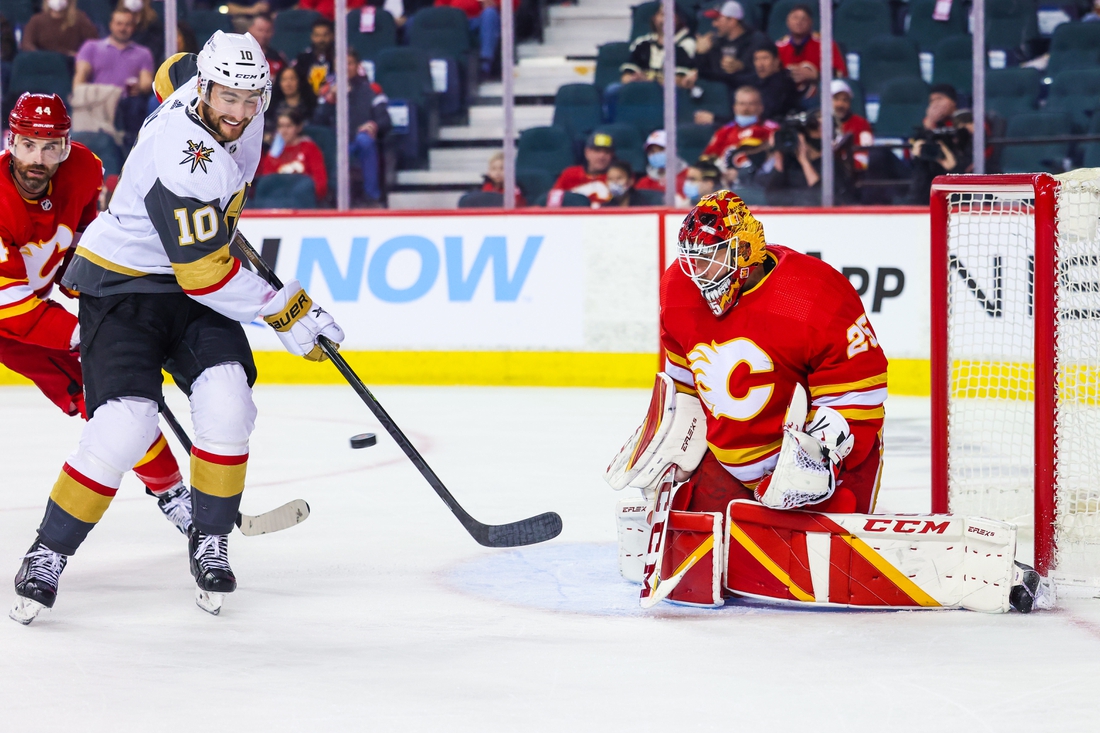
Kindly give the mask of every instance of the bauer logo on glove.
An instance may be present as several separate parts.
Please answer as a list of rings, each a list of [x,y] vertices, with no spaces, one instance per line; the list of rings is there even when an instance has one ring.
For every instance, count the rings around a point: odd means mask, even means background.
[[[289,282],[258,312],[276,332],[280,340],[289,352],[313,361],[321,361],[327,358],[319,343],[319,337],[324,336],[336,345],[343,341],[344,333],[329,314],[313,302],[301,287],[297,280]]]

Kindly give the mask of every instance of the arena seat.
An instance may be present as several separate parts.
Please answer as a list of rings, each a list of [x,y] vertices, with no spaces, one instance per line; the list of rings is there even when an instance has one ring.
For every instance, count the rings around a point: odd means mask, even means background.
[[[252,204],[256,209],[317,209],[317,201],[313,179],[304,174],[273,174],[259,177],[256,182],[255,195]]]
[[[921,79],[920,63],[916,44],[910,39],[891,36],[877,36],[865,45],[861,54],[860,69],[860,82],[866,95],[882,94],[887,84],[894,80],[904,78]]]
[[[347,33],[348,45],[358,53],[361,59],[373,59],[383,50],[397,45],[397,32],[395,20],[389,12],[381,9],[375,9],[374,20],[374,30],[368,33],[360,32],[361,16],[361,8],[347,12]]]
[[[690,165],[696,162],[717,129],[718,125],[694,124],[682,124],[677,126],[677,149],[680,157]]]
[[[732,113],[732,97],[730,87],[721,81],[699,78],[694,86],[702,91],[701,96],[691,99],[691,105],[694,110],[708,111],[715,115],[716,120],[730,120]]]
[[[1056,27],[1051,39],[1049,62],[1046,71],[1048,77],[1053,77],[1063,71],[1081,69],[1094,69],[1100,66],[1100,25],[1094,22],[1078,22],[1074,23],[1064,23]]]
[[[1075,133],[1083,133],[1089,128],[1091,119],[1100,103],[1100,68],[1061,71],[1053,79],[1044,111],[1052,113],[1060,113],[1069,119]]]
[[[999,49],[1014,52],[1021,57],[1029,56],[1026,50],[1028,45],[1039,36],[1035,0],[986,0],[985,11],[986,28],[985,39],[987,49]]]
[[[616,106],[614,123],[634,125],[644,137],[654,130],[662,127],[664,120],[664,95],[662,86],[654,82],[639,82],[627,83],[620,89]]]
[[[321,149],[328,179],[329,197],[334,196],[336,188],[336,178],[337,174],[336,159],[337,146],[335,129],[329,126],[308,124],[303,127],[303,134],[309,137]]]
[[[56,93],[67,101],[72,91],[72,75],[69,70],[68,61],[64,54],[48,51],[22,51],[15,56],[11,71],[10,90],[5,90],[13,99],[23,92]]]
[[[74,132],[72,134],[72,139],[85,145],[102,161],[105,176],[120,175],[124,157],[121,151],[110,134],[103,132]]]
[[[233,32],[232,20],[228,14],[221,13],[216,10],[196,9],[187,13],[185,20],[191,27],[200,49],[213,34],[219,30],[228,33]]]
[[[599,46],[597,50],[596,66],[594,80],[595,86],[602,92],[608,85],[619,81],[621,76],[620,68],[622,64],[627,63],[630,59],[630,44],[626,42],[611,42]]]
[[[891,34],[892,28],[890,7],[880,0],[846,0],[836,10],[834,16],[834,39],[845,52],[858,53],[862,50],[863,46],[876,36]]]
[[[908,3],[907,26],[905,35],[916,42],[920,51],[924,53],[932,53],[940,41],[951,36],[968,34],[968,5],[962,2],[952,2],[949,18],[945,21],[934,20],[933,13],[938,0],[912,0]]]
[[[311,10],[292,10],[281,10],[274,18],[274,32],[271,43],[272,47],[280,51],[292,60],[309,46],[312,26],[316,20],[323,19],[320,14]]]
[[[912,134],[915,127],[921,124],[928,104],[929,86],[919,77],[903,77],[888,82],[880,95],[880,106],[879,113],[874,129],[876,137],[908,138]]]
[[[602,122],[602,104],[599,90],[593,84],[576,83],[565,84],[558,88],[555,98],[552,126],[563,128],[573,140],[585,136]]]
[[[1089,168],[1100,167],[1100,141],[1092,141],[1084,144],[1083,148],[1084,152],[1083,167]],[[1094,115],[1087,133],[1093,135],[1100,135],[1100,115]]]
[[[463,194],[458,201],[458,209],[477,208],[502,208],[504,201],[502,193],[493,191],[474,191]]]
[[[1064,161],[1069,153],[1070,143],[1043,143],[1045,144],[1005,146],[1000,160],[1005,173],[1019,173],[1044,172],[1058,173],[1064,170]],[[1018,114],[1009,120],[1006,132],[1007,138],[1023,138],[1042,137],[1072,134],[1072,126],[1070,121],[1064,114],[1038,112]]]
[[[525,168],[517,167],[515,173],[517,185],[526,200],[531,203],[550,190],[556,178],[545,170],[536,168]]]
[[[542,170],[556,179],[563,169],[574,164],[572,141],[565,131],[556,127],[549,126],[530,128],[521,132],[517,144],[516,167],[521,168]]]
[[[1042,82],[1042,74],[1038,69],[1019,67],[988,70],[986,74],[986,109],[1008,119],[1017,114],[1036,111],[1037,103]]]
[[[932,84],[945,83],[950,84],[959,92],[969,95],[972,89],[973,67],[973,42],[971,36],[963,35],[945,38],[938,43],[935,50]]]

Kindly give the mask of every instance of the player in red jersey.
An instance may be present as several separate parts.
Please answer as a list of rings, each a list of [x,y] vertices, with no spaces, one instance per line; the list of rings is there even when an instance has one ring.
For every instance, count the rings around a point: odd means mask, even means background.
[[[81,233],[97,215],[97,205],[103,181],[102,162],[86,147],[69,139],[71,122],[62,99],[56,95],[25,93],[19,98],[9,116],[8,149],[0,154],[0,363],[30,380],[67,415],[86,417],[78,349],[80,340],[77,317],[48,297],[73,254]],[[134,469],[167,517],[185,534],[191,522],[190,497],[176,462],[159,430],[147,453]]]
[[[846,437],[855,438],[848,454],[835,465],[835,490],[814,502],[805,496],[797,505],[812,505],[821,512],[873,512],[880,472],[887,362],[856,291],[842,274],[820,260],[780,246],[765,244],[763,227],[736,195],[721,191],[703,198],[686,219],[681,232],[681,266],[667,269],[661,284],[661,335],[666,372],[676,383],[677,390],[698,395],[706,414],[707,452],[700,467],[678,494],[678,503],[692,511],[722,511],[731,499],[763,497],[780,455],[788,406],[799,386],[809,391],[808,425],[813,423],[817,409],[828,407],[847,422]]]

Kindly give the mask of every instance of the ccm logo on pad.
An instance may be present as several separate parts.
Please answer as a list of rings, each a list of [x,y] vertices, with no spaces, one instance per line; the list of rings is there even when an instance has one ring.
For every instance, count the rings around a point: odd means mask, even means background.
[[[951,523],[947,520],[939,524],[932,520],[877,519],[868,519],[863,529],[869,532],[881,532],[892,531],[898,533],[909,534],[913,533],[922,534],[930,533],[943,534]]]

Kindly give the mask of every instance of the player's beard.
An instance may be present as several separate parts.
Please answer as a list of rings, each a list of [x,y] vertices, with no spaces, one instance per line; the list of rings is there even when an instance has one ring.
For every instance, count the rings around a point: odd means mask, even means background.
[[[243,118],[238,124],[232,125],[225,121],[232,118],[215,110],[211,106],[200,99],[199,101],[198,110],[203,122],[210,130],[218,141],[222,143],[234,142],[242,136],[244,131],[253,118]]]
[[[52,177],[59,167],[59,163],[50,166],[36,163],[22,163],[13,156],[11,160],[13,178],[24,192],[33,196],[37,196],[46,190]]]

